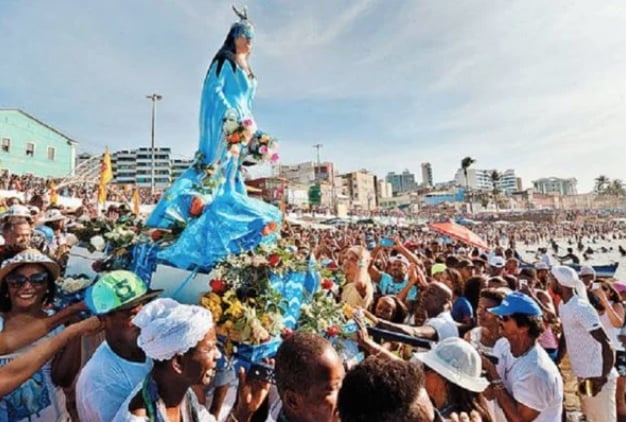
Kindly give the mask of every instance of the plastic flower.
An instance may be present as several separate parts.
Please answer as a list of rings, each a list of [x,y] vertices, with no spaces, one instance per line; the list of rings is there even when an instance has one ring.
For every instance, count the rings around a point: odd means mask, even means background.
[[[323,279],[321,283],[321,287],[326,290],[329,290],[333,288],[334,287],[334,283],[333,280],[329,279]]]
[[[262,145],[259,149],[259,153],[263,155],[269,154],[268,153],[268,147],[264,145]]]
[[[253,125],[253,121],[250,119],[246,119],[243,121],[243,125],[246,127],[249,127]]]
[[[272,163],[276,163],[279,159],[279,154],[277,153],[273,153],[270,159],[271,164]]]

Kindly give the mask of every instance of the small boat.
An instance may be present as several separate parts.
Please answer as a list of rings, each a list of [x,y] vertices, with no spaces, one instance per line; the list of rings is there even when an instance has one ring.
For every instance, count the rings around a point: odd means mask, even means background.
[[[593,265],[592,267],[596,273],[596,277],[607,278],[614,278],[617,269],[620,263],[616,262],[615,263],[604,265]],[[564,264],[571,267],[577,272],[579,272],[582,266],[577,264]],[[521,268],[534,268],[534,265],[522,265]]]
[[[605,265],[593,265],[592,267],[596,273],[596,277],[609,278],[614,278],[617,269],[620,263],[616,262],[611,264]],[[572,264],[566,264],[571,267],[578,272],[580,271],[582,265]]]

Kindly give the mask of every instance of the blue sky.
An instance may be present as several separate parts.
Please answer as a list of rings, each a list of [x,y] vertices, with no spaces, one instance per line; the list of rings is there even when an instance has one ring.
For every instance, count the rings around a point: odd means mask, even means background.
[[[412,170],[420,180],[420,162],[431,161],[436,181],[451,180],[463,157],[474,156],[477,168],[515,169],[527,187],[534,178],[549,176],[578,178],[580,192],[591,190],[594,178],[601,174],[626,180],[625,40],[625,3],[620,1],[526,0],[445,1],[441,0],[342,1],[257,0],[247,4],[257,33],[251,63],[260,82],[254,111],[259,126],[280,139],[283,164],[312,160],[317,156],[312,145],[322,142],[321,159],[333,161],[341,172],[366,168],[383,177],[388,171]],[[228,0],[118,0],[96,1],[66,0],[0,0],[0,107],[19,107],[80,141],[80,151],[97,152],[150,145],[150,101],[143,97],[155,91],[165,98],[158,104],[156,145],[171,146],[177,155],[191,157],[197,147],[199,94],[207,66],[235,18]]]

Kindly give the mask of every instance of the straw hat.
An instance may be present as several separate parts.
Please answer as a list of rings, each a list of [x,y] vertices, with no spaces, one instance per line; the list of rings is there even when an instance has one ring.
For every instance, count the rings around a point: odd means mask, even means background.
[[[40,221],[44,223],[56,221],[65,220],[66,218],[59,209],[54,209],[54,208],[46,211],[44,217],[44,218]]]
[[[52,276],[55,281],[60,276],[60,269],[59,265],[47,256],[35,249],[27,249],[17,254],[13,257],[4,261],[0,268],[0,281],[4,280],[5,277],[14,270],[19,267],[26,264],[37,264],[43,266]]]
[[[20,217],[24,218],[30,222],[32,222],[32,215],[29,208],[25,206],[21,205],[13,205],[6,210],[2,215],[2,221],[5,222],[9,218],[16,217]]]
[[[443,377],[449,381],[467,390],[475,392],[482,392],[488,387],[489,383],[481,374],[482,370],[481,357],[471,344],[458,337],[451,337],[438,342],[430,351],[414,354],[414,357]]]

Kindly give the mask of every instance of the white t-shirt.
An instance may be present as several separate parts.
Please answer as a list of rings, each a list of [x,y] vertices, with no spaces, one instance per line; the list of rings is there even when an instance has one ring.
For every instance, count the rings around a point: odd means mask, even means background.
[[[0,422],[65,422],[70,419],[66,409],[65,396],[62,389],[56,386],[52,381],[51,373],[52,369],[51,360],[49,360],[25,382],[8,394],[0,398]],[[43,341],[54,336],[63,330],[63,327],[58,327],[42,338],[25,347],[12,353],[0,356],[0,366],[4,366],[23,354],[31,348]],[[0,315],[0,332],[4,330],[4,320]],[[53,311],[48,313],[52,315]]]
[[[444,311],[435,317],[427,319],[424,324],[425,325],[430,326],[435,329],[438,335],[438,340],[436,341],[441,341],[449,337],[458,337],[459,335],[458,328],[449,311]]]
[[[120,407],[114,418],[113,417],[112,422],[149,422],[149,418],[145,416],[136,416],[131,414],[128,409],[130,402],[142,388],[143,382],[140,382],[132,391]],[[199,403],[194,393],[190,394],[187,394],[181,406],[182,410],[188,407],[186,401],[188,396],[191,397],[191,405],[196,409],[198,416],[198,422],[216,422],[214,416],[210,414],[208,410]],[[185,412],[183,412],[182,422],[192,422]]]
[[[105,340],[96,350],[81,372],[76,385],[76,400],[79,417],[81,421],[98,422],[110,422],[122,404],[132,390],[142,381],[152,368],[152,360],[148,359],[143,363],[129,361],[122,358],[113,351]]]
[[[565,336],[566,348],[574,375],[581,378],[597,377],[602,375],[603,365],[603,361],[601,344],[592,337],[591,332],[602,327],[599,316],[594,308],[585,300],[575,295],[566,303],[561,302],[559,305],[559,315],[562,323],[564,336]]]
[[[609,337],[610,341],[614,348],[618,351],[625,351],[624,345],[620,342],[618,337],[621,331],[621,327],[614,327],[610,319],[606,310],[600,317],[600,321],[606,332]]]
[[[517,402],[540,412],[534,422],[553,422],[561,420],[563,401],[563,382],[559,370],[542,347],[537,342],[530,351],[519,357],[514,357],[510,351],[510,344],[506,338],[500,338],[496,343],[493,349],[493,354],[499,359],[496,367],[497,371],[507,390]],[[495,417],[497,422],[507,422],[497,400],[495,401]]]

